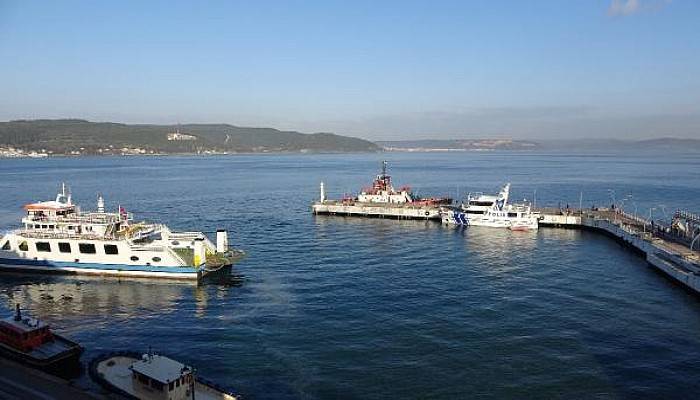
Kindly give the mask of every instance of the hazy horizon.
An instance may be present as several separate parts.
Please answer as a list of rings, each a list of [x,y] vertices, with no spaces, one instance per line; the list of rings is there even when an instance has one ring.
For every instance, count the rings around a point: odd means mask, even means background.
[[[676,0],[605,0],[586,2],[444,2],[427,4],[416,2],[375,2],[243,3],[218,2],[206,5],[178,2],[157,3],[123,2],[116,4],[85,2],[52,3],[0,1],[0,115],[0,120],[55,118],[78,118],[94,121],[161,124],[222,123],[308,132],[331,132],[375,141],[392,140],[503,138],[538,140],[559,139],[599,139],[700,138],[700,34],[697,27],[700,3]]]

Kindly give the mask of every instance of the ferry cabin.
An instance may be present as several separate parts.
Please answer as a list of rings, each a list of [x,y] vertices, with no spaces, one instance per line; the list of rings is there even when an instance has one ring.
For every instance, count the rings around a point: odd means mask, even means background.
[[[134,363],[130,368],[132,372],[132,385],[137,398],[145,400],[188,400],[193,398],[192,393],[194,389],[194,377],[192,368],[162,355],[145,354],[141,360]]]
[[[4,251],[16,253],[16,259],[4,258],[3,262],[8,263],[12,262],[20,264],[22,260],[35,261],[40,263],[30,263],[30,265],[41,265],[41,261],[76,264],[90,264],[148,266],[177,266],[186,265],[176,258],[177,255],[167,251],[162,247],[144,245],[140,246],[131,246],[127,241],[65,237],[60,239],[31,235],[7,235],[0,249]]]
[[[364,188],[357,197],[357,202],[362,203],[372,203],[396,205],[428,206],[447,205],[453,201],[449,198],[421,198],[414,195],[409,186],[402,187],[397,190],[393,187],[390,176],[386,173],[387,162],[383,160],[381,173],[377,175],[371,187]],[[325,193],[322,187],[321,203],[325,202]]]
[[[358,202],[390,204],[401,204],[410,203],[413,201],[410,195],[407,191],[403,190],[400,192],[393,192],[393,187],[392,190],[370,190],[361,192],[358,196],[357,200]]]
[[[142,240],[126,240],[129,234],[142,232],[150,228],[140,224],[132,225],[128,213],[104,213],[104,202],[102,198],[98,198],[98,212],[80,213],[76,205],[72,204],[70,194],[59,193],[56,200],[29,204],[24,207],[28,214],[22,219],[23,229],[15,235],[8,235],[0,245],[0,250],[15,252],[20,258],[38,261],[46,260],[69,263],[106,264],[161,266],[179,266],[183,264],[179,257],[162,246],[158,246],[144,234]]]
[[[479,194],[473,197],[469,196],[467,204],[462,210],[463,213],[474,217],[485,215],[489,217],[514,219],[528,218],[531,213],[529,206],[505,204],[505,200],[496,196],[491,196]]]
[[[357,198],[357,202],[374,203],[379,203],[402,204],[414,202],[409,189],[410,188],[405,187],[396,192],[391,182],[391,177],[386,172],[386,160],[382,164],[382,172],[378,175],[376,177],[372,185],[372,187],[363,189]]]

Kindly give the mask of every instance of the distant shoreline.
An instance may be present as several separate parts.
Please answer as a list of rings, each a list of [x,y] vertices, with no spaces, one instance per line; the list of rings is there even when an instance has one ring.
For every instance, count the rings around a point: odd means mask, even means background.
[[[0,159],[37,159],[60,158],[87,158],[91,157],[95,158],[120,157],[179,157],[183,156],[194,157],[228,156],[247,155],[310,155],[333,154],[360,154],[383,153],[382,149],[377,151],[309,151],[305,152],[299,151],[279,151],[257,152],[238,152],[216,153],[181,153],[127,154],[56,154],[40,153],[36,155],[30,155],[26,154],[18,155],[4,155],[0,154]]]

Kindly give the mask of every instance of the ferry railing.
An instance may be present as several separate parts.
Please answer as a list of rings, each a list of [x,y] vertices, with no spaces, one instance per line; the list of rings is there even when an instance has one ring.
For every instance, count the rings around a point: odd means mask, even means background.
[[[92,234],[75,234],[59,232],[54,233],[46,232],[39,232],[31,230],[24,230],[24,229],[17,232],[22,236],[34,238],[45,239],[71,239],[98,240],[113,240],[113,238],[107,237],[102,235]]]
[[[119,222],[124,221],[116,217],[49,217],[44,216],[40,217],[27,217],[23,218],[23,221],[35,223],[68,223],[79,224],[83,223],[94,224],[110,224]]]

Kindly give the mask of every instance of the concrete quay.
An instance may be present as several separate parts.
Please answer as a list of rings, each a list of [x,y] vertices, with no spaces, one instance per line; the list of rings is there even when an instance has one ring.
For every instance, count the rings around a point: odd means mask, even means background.
[[[694,292],[700,294],[700,252],[690,250],[687,246],[659,237],[652,232],[654,225],[643,218],[617,210],[602,209],[588,210],[547,208],[541,208],[533,211],[540,213],[539,226],[549,227],[591,230],[606,234],[642,255],[649,264]],[[326,201],[314,203],[312,209],[314,214],[403,219],[441,220],[439,206],[390,205],[358,204],[353,201]]]
[[[351,216],[402,219],[439,220],[441,219],[439,206],[404,204],[395,204],[389,205],[366,203],[359,204],[355,202],[334,201],[326,200],[326,201],[314,203],[312,206],[313,213],[319,215],[328,215]]]
[[[71,382],[22,365],[0,357],[0,399],[9,400],[92,400],[123,399],[123,397],[110,395],[106,396],[95,393],[89,392],[79,387],[73,385]]]
[[[674,280],[694,292],[700,294],[700,253],[696,250],[691,252],[690,247],[659,237],[653,233],[654,224],[640,217],[617,210],[563,210],[543,209],[539,210],[542,215],[540,226],[562,227],[586,229],[603,233],[611,237],[642,255],[648,263]]]

